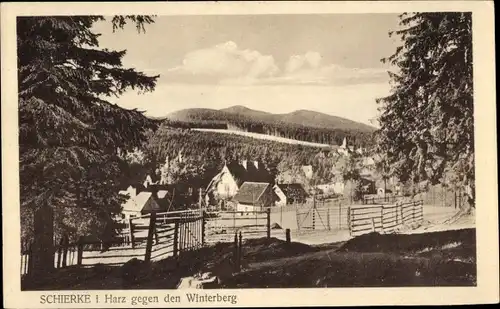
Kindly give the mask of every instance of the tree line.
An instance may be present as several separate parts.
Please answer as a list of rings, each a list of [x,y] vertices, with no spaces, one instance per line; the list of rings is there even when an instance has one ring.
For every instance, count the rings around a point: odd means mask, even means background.
[[[351,145],[357,147],[369,147],[373,145],[372,137],[372,133],[353,130],[347,130],[306,126],[279,121],[275,122],[250,119],[237,115],[231,114],[230,119],[224,120],[194,120],[190,121],[168,120],[163,120],[167,125],[175,128],[190,129],[197,128],[214,129],[233,130],[256,133],[310,142],[333,145],[340,145],[346,137]]]

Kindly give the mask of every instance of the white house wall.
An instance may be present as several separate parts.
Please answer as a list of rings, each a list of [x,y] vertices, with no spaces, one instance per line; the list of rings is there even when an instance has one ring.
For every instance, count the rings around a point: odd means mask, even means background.
[[[241,212],[250,211],[256,211],[261,210],[261,207],[259,206],[248,205],[239,203],[237,205],[237,211],[243,211]]]
[[[272,189],[274,189],[274,191],[279,198],[279,201],[276,201],[275,204],[277,206],[285,206],[287,204],[287,200],[286,196],[283,192],[282,190],[277,187],[276,187]]]
[[[215,188],[216,195],[223,198],[230,198],[237,194],[238,188],[237,184],[234,179],[230,173],[223,173],[220,179],[216,185]]]

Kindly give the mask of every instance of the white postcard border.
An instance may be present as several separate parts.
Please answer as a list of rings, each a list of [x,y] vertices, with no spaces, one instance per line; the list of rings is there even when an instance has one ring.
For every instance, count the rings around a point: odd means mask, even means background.
[[[4,306],[8,308],[58,308],[131,307],[132,303],[108,305],[101,303],[63,305],[59,304],[40,304],[40,295],[57,294],[89,294],[92,298],[109,294],[117,296],[147,295],[163,297],[167,294],[185,297],[186,291],[170,290],[97,291],[21,292],[19,271],[20,267],[19,254],[20,239],[19,200],[17,84],[15,18],[21,15],[76,15],[97,14],[101,15],[132,14],[178,15],[245,14],[381,13],[411,11],[473,11],[474,94],[476,166],[476,192],[478,208],[476,212],[477,254],[477,287],[380,288],[332,288],[296,289],[205,290],[193,291],[199,293],[237,295],[238,303],[234,304],[220,302],[167,304],[163,302],[146,305],[150,307],[176,307],[294,306],[381,305],[395,304],[416,305],[438,305],[492,303],[499,301],[498,234],[497,164],[496,137],[494,25],[493,2],[481,1],[354,1],[322,2],[309,1],[305,2],[258,2],[162,3],[153,2],[127,3],[1,3],[2,86],[2,169]]]

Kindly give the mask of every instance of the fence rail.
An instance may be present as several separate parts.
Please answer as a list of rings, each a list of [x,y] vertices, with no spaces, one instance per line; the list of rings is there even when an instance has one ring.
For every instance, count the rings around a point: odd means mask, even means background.
[[[405,198],[405,196],[399,195],[388,195],[384,196],[374,195],[367,195],[363,196],[363,204],[380,204],[391,203],[395,203]]]
[[[416,201],[407,203],[388,205],[372,205],[352,206],[349,210],[349,227],[350,233],[353,237],[372,232],[387,233],[391,233],[404,226],[417,223],[421,223],[423,220],[423,201]]]
[[[115,238],[107,241],[91,240],[81,237],[75,242],[71,243],[67,238],[63,238],[53,246],[54,268],[60,268],[72,266],[91,266],[99,263],[109,265],[122,265],[132,258],[143,259],[147,261],[161,260],[170,256],[179,257],[185,252],[198,249],[208,243],[221,242],[231,242],[235,232],[243,232],[246,238],[271,237],[270,210],[243,212],[232,211],[220,212],[210,212],[200,209],[194,210],[154,213],[134,218],[120,223],[121,230]],[[21,275],[28,275],[32,272],[33,264],[33,244],[27,242],[22,244],[21,253]]]

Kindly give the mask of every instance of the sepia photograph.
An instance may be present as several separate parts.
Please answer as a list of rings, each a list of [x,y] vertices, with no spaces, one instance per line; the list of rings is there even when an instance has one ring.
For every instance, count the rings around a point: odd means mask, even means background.
[[[470,11],[415,11],[402,9],[394,12],[351,13],[235,14],[67,14],[15,16],[18,150],[19,209],[11,209],[19,217],[20,231],[8,237],[18,238],[17,263],[21,291],[163,290],[165,302],[180,303],[180,296],[167,296],[168,290],[202,290],[332,288],[478,287],[476,197],[477,127],[475,88],[475,52],[473,26],[477,17]],[[100,302],[115,304],[121,300],[108,294]],[[188,302],[203,302],[201,294],[188,294]],[[43,296],[40,303],[62,303],[54,297]],[[235,300],[226,295],[223,302],[235,305]]]

